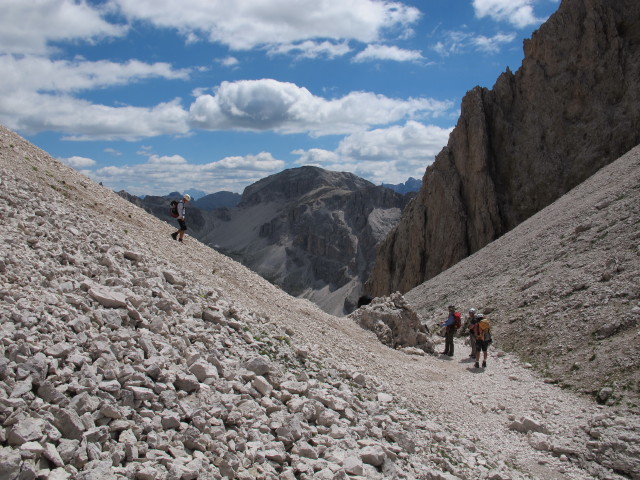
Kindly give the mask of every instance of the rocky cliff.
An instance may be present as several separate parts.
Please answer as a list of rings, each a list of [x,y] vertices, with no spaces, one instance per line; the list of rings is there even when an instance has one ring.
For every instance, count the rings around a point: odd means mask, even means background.
[[[212,228],[201,229],[197,235],[199,239],[234,258],[293,295],[309,299],[328,312],[340,315],[353,309],[362,290],[362,284],[367,277],[374,258],[376,245],[397,223],[408,198],[383,187],[375,185],[350,173],[328,171],[314,167],[302,167],[284,171],[261,180],[246,188],[237,207],[218,212]]]
[[[455,304],[462,311],[472,307],[488,315],[493,326],[495,346],[519,352],[520,356],[544,373],[547,379],[594,396],[602,403],[619,402],[634,406],[640,404],[640,223],[640,145],[622,157],[603,168],[583,183],[494,242],[442,273],[408,292],[405,297],[428,322],[439,323],[446,316],[446,305]]]
[[[404,212],[400,223],[380,246],[366,289],[369,294],[380,295],[398,290],[404,292],[448,268],[507,232],[640,142],[640,3],[635,0],[564,0],[557,11],[524,45],[525,56],[521,68],[514,74],[507,70],[490,90],[478,87],[467,93],[462,102],[461,115],[447,145],[426,170],[421,191]]]

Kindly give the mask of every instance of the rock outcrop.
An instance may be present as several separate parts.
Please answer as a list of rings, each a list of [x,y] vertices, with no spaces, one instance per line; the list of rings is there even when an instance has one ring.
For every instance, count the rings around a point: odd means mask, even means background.
[[[434,348],[429,336],[429,331],[422,323],[419,316],[411,306],[401,294],[396,293],[388,297],[376,298],[369,304],[359,308],[347,317],[352,320],[363,328],[373,331],[381,342],[391,348],[403,349],[407,352],[417,354],[434,353]]]
[[[492,90],[478,87],[467,93],[462,102],[461,115],[447,145],[426,170],[421,191],[405,210],[401,222],[380,246],[372,272],[365,289],[368,294],[377,296],[396,291],[404,292],[445,270],[507,232],[579,184],[599,169],[640,143],[640,3],[635,0],[563,0],[557,12],[524,43],[525,56],[521,68],[514,74],[508,70],[499,77]]]

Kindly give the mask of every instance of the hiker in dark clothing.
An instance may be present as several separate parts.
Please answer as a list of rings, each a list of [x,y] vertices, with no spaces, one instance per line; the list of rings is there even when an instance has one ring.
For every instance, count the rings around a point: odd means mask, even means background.
[[[479,320],[476,319],[476,308],[471,308],[468,313],[468,317],[465,322],[464,331],[468,332],[469,336],[469,344],[471,348],[471,352],[469,357],[475,359],[476,355],[476,336],[473,327]]]
[[[182,199],[177,205],[178,216],[177,218],[179,226],[179,229],[175,232],[171,234],[172,238],[181,242],[183,242],[183,238],[186,231],[187,227],[185,219],[186,211],[186,205],[190,202],[191,198],[189,194],[185,194]]]
[[[456,316],[455,307],[452,305],[448,306],[449,314],[446,321],[441,324],[441,326],[445,327],[445,350],[441,354],[450,356],[454,356],[454,344],[453,339],[456,329],[455,325],[456,321],[455,314]]]

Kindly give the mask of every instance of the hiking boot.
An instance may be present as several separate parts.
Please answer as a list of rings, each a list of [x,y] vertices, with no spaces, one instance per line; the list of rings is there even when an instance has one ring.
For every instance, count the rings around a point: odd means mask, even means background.
[[[484,361],[483,360],[482,365],[483,368],[486,367],[486,361]]]
[[[179,233],[175,232],[171,234],[171,237],[174,239],[172,240],[177,240],[177,236],[178,234]]]
[[[475,368],[479,368],[479,363],[477,362],[475,362],[474,366]]]
[[[183,239],[181,238],[177,240],[180,242],[183,243]]]

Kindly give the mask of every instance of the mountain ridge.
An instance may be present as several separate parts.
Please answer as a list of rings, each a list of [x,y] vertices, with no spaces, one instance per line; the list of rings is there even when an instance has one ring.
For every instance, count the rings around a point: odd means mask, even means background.
[[[516,74],[508,70],[499,77],[492,90],[477,87],[468,92],[462,100],[461,115],[447,145],[426,170],[421,190],[405,211],[399,224],[380,246],[366,289],[373,296],[397,291],[405,292],[443,271],[507,232],[640,142],[640,3],[630,0],[611,2],[600,0],[563,0],[558,10],[524,44],[525,57]]]

